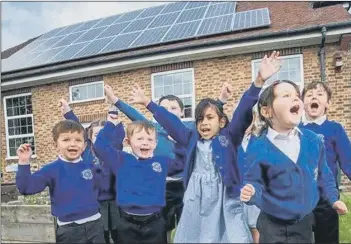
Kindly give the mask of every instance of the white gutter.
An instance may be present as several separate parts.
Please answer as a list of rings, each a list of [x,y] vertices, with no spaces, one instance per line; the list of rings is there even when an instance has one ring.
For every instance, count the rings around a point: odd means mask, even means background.
[[[214,47],[206,47],[183,51],[179,51],[171,53],[161,54],[138,58],[133,58],[122,61],[117,61],[81,68],[65,71],[60,71],[42,75],[8,81],[1,83],[1,90],[5,91],[14,89],[63,81],[92,76],[101,75],[142,68],[165,64],[188,61],[192,61],[217,57],[242,54],[277,49],[296,47],[300,47],[320,44],[321,38],[321,31],[316,31],[310,33],[284,37],[278,37],[262,40],[255,40],[223,45]],[[326,31],[326,43],[337,42],[342,34],[351,33],[351,27],[337,30]]]

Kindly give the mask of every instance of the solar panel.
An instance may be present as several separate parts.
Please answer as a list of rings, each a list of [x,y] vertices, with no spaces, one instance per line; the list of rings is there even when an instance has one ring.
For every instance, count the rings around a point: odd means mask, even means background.
[[[162,15],[157,16],[154,20],[150,25],[149,28],[151,28],[165,26],[173,24],[180,14],[182,12],[172,12],[174,13],[170,13]]]
[[[137,31],[146,29],[149,24],[151,23],[154,18],[155,17],[151,17],[147,18],[135,20],[129,24],[127,28],[123,31],[123,33],[127,33]]]
[[[158,6],[117,15],[58,28],[48,32],[43,35],[4,61],[3,71],[11,70],[69,60],[138,47],[187,39],[196,37],[223,33],[266,26],[270,26],[270,20],[268,8],[235,13],[236,2],[176,2],[170,4]]]
[[[51,59],[45,63],[58,62],[71,59],[74,55],[85,47],[89,42],[83,42],[85,43],[80,43],[71,45],[67,47]]]
[[[209,6],[208,10],[206,14],[206,18],[211,17],[224,15],[229,14],[231,14],[235,12],[235,7],[233,3],[231,2],[225,2],[227,3],[223,3]]]
[[[164,37],[162,41],[172,41],[181,39],[186,38],[193,37],[195,34],[197,30],[198,26],[201,21],[199,20],[197,21],[196,21],[184,23],[173,25],[171,29],[169,30],[168,34]]]
[[[262,9],[259,9],[242,12],[236,13],[234,16],[233,26],[232,30],[242,30],[252,28],[261,27],[270,25],[269,10],[266,8]]]
[[[166,5],[166,6],[162,11],[161,13],[167,13],[179,11],[184,9],[184,8],[187,4],[187,2],[177,2],[177,3]]]
[[[113,24],[116,20],[120,18],[123,15],[115,15],[113,16],[107,17],[102,20],[97,24],[94,27],[94,28],[101,27]]]
[[[197,35],[207,35],[217,33],[222,33],[226,32],[231,31],[231,23],[232,25],[233,15],[231,14],[229,15],[228,15],[217,17],[209,18],[204,20],[201,25],[197,33]]]
[[[185,8],[186,9],[188,9],[200,7],[204,7],[208,6],[210,2],[188,2],[188,3]]]
[[[159,14],[165,6],[163,5],[161,6],[159,6],[146,9],[140,14],[138,18],[143,18],[153,16],[155,16]]]
[[[133,42],[130,47],[134,47],[148,45],[152,44],[159,43],[168,30],[170,28],[166,27],[162,27],[158,28],[146,30]]]
[[[124,23],[115,24],[110,26],[99,35],[99,38],[107,37],[112,36],[118,35],[120,33],[129,25],[129,22],[122,22]]]
[[[70,45],[72,43],[79,37],[85,33],[85,31],[80,31],[82,32],[76,32],[68,35],[56,43],[55,44],[53,47],[53,48],[57,47]]]
[[[106,37],[108,38],[98,39],[97,39],[91,42],[75,55],[75,58],[89,56],[98,54],[104,47],[114,39],[114,37]]]
[[[179,17],[176,22],[179,23],[196,20],[201,19],[202,19],[205,13],[207,8],[206,7],[202,7],[202,8],[191,9],[189,10],[183,11]]]
[[[101,53],[104,53],[113,51],[126,49],[141,33],[142,32],[133,32],[135,33],[130,33],[116,36],[114,40],[107,45],[102,51]]]
[[[95,28],[97,29],[91,29],[81,36],[74,42],[76,43],[81,42],[90,41],[94,39],[98,36],[99,36],[102,31],[106,29],[107,29],[106,25],[105,27]]]

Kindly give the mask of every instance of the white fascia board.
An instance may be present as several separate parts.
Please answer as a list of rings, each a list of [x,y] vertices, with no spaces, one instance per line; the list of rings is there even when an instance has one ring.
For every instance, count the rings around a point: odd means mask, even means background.
[[[26,87],[51,83],[92,76],[108,74],[124,71],[172,63],[188,61],[192,61],[225,56],[242,54],[277,49],[296,47],[300,47],[320,44],[321,40],[321,32],[317,31],[306,34],[294,35],[283,37],[278,37],[245,41],[238,43],[228,44],[211,47],[200,47],[187,50],[153,55],[137,58],[131,58],[126,60],[109,62],[71,70],[64,70],[36,76],[8,81],[1,83],[1,91],[9,90]],[[338,41],[341,35],[347,33],[351,33],[351,28],[345,28],[338,30],[326,31],[326,42],[330,43]]]

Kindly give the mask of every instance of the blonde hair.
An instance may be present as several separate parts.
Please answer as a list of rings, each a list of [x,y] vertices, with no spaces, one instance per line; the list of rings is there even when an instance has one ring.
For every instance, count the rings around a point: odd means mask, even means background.
[[[153,132],[156,132],[156,129],[154,125],[148,121],[135,121],[127,125],[126,131],[127,137],[128,138],[130,139],[133,135],[135,133],[137,133],[143,130],[144,129],[149,135]]]

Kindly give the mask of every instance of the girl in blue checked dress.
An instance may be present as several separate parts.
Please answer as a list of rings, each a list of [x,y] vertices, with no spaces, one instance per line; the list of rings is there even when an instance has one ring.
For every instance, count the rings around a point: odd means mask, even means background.
[[[258,99],[258,95],[264,82],[279,69],[278,57],[280,53],[273,52],[270,58],[265,57],[260,68],[260,72],[255,82],[244,94],[236,110],[230,123],[219,104],[215,100],[207,98],[202,100],[197,106],[195,111],[196,129],[190,129],[183,125],[180,119],[148,99],[140,88],[133,89],[132,102],[145,105],[149,111],[153,112],[154,117],[173,139],[187,148],[186,164],[184,181],[186,190],[183,201],[184,205],[183,212],[177,228],[174,241],[178,243],[209,243],[213,242],[222,243],[247,243],[252,242],[251,235],[243,214],[243,204],[239,199],[241,179],[237,163],[237,150],[243,138],[245,131],[252,121],[252,108]],[[231,88],[225,84],[228,96]]]

